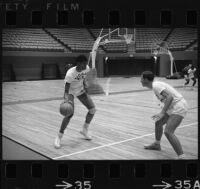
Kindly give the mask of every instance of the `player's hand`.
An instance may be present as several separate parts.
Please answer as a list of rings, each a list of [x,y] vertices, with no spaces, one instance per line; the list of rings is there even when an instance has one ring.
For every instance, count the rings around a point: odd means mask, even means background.
[[[153,115],[152,118],[154,121],[157,121],[163,118],[164,116],[164,114],[162,113],[158,113],[160,114]]]
[[[71,103],[69,104],[73,105],[73,102],[71,100],[65,99],[64,100],[62,103]]]
[[[66,103],[68,102],[68,99],[64,98],[63,102]]]
[[[66,103],[69,101],[69,94],[65,94],[64,97],[63,102]]]

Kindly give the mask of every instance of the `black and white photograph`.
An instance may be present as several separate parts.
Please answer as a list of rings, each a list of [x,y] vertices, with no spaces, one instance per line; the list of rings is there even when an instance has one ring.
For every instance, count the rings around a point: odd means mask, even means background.
[[[193,27],[162,27],[158,28],[144,27],[95,28],[71,27],[65,28],[57,27],[4,27],[2,32],[2,160],[178,160],[198,160],[198,154],[198,63],[198,44],[197,29]]]

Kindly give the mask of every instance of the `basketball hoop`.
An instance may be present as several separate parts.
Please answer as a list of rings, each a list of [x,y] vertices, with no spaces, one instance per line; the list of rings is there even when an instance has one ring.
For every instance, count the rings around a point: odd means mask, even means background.
[[[127,34],[123,35],[123,36],[127,44],[130,44],[132,42],[133,34]]]
[[[159,54],[168,54],[169,49],[168,44],[167,42],[163,41],[161,42],[156,42],[152,43],[151,48],[151,53],[155,55],[155,56]]]

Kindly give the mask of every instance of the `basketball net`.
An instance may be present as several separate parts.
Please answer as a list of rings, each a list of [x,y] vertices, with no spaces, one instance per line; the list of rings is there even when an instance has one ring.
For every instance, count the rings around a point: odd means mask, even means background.
[[[132,44],[130,43],[134,41],[132,41],[133,37],[133,34],[126,34],[123,36],[127,44]]]
[[[173,64],[175,68],[176,73],[177,71],[173,56],[170,50],[169,49],[168,43],[165,41],[161,41],[163,42],[154,42],[151,47],[151,54],[152,54],[156,57],[161,54],[165,54],[169,55],[170,59],[170,75],[173,75]]]
[[[120,28],[117,28],[102,36],[101,35],[103,31],[103,28],[102,28],[99,35],[96,40],[93,46],[92,50],[90,54],[92,61],[92,68],[95,68],[95,63],[96,55],[98,48],[100,45],[104,45],[110,43],[119,43],[117,42],[126,43],[128,45],[135,42],[135,32],[134,30],[134,34],[129,34],[127,29],[126,28],[126,33],[122,35],[121,35],[119,31],[120,31]],[[116,32],[114,33],[118,32],[118,39],[113,39],[110,37],[112,33]]]

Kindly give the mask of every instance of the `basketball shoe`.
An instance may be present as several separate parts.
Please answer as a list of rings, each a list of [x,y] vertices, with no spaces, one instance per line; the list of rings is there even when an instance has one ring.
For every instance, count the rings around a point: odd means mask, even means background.
[[[79,132],[84,136],[86,140],[92,140],[91,136],[89,136],[88,131],[89,130],[83,127],[82,131]]]
[[[154,142],[155,143],[153,143],[149,145],[145,145],[144,148],[150,150],[156,150],[160,151],[161,149],[161,148],[160,144],[158,144]]]
[[[61,146],[61,139],[63,135],[64,134],[59,133],[55,140],[54,146],[56,147],[54,148],[60,148]]]
[[[178,160],[187,159],[185,154],[181,154],[183,155],[179,155],[178,157],[175,158]]]

